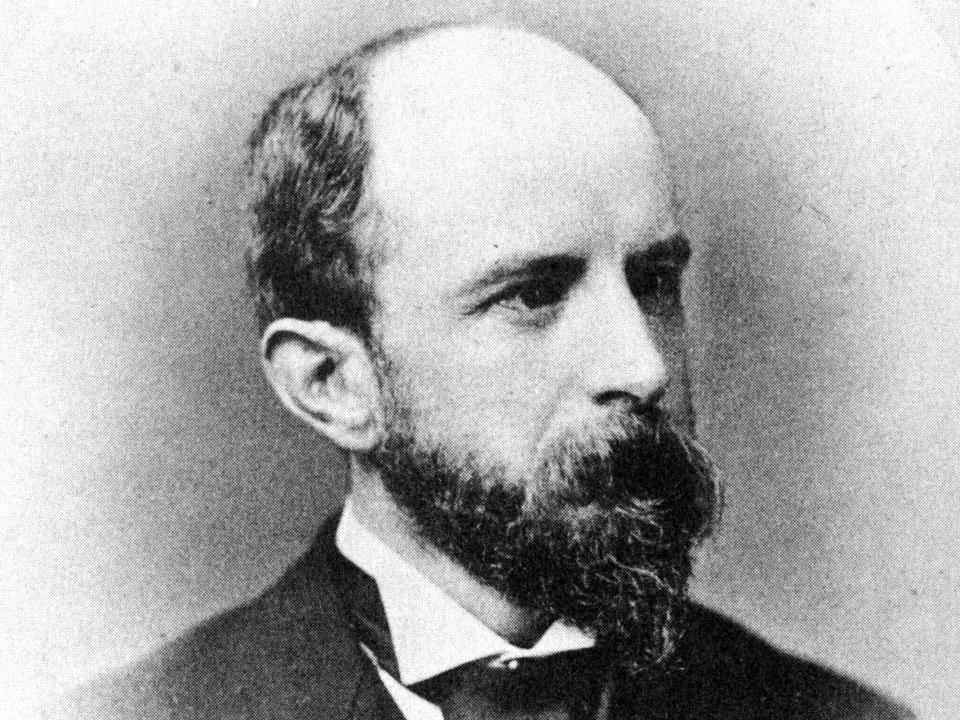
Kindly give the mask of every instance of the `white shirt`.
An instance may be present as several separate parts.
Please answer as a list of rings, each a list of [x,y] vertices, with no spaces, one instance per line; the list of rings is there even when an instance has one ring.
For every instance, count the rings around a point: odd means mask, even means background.
[[[559,621],[550,626],[534,646],[528,649],[516,647],[487,627],[359,522],[348,498],[336,534],[336,546],[345,557],[375,580],[382,601],[397,662],[400,682],[380,667],[370,649],[362,647],[375,666],[381,679],[406,720],[444,720],[440,708],[417,695],[406,687],[465,664],[482,660],[498,666],[506,665],[517,659],[543,656],[593,647],[595,639],[572,625]]]

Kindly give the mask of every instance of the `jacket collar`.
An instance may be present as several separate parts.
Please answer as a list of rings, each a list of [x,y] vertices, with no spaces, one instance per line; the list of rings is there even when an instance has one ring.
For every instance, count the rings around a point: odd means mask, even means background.
[[[325,522],[308,552],[272,587],[236,616],[241,634],[269,646],[257,651],[259,680],[269,676],[270,696],[264,704],[272,710],[265,717],[301,720],[404,720],[369,660],[363,655],[337,582],[335,568],[339,553],[334,545],[339,512]],[[634,717],[639,710],[652,712],[651,717],[698,717],[701,712],[687,712],[687,707],[710,708],[732,687],[740,687],[740,681],[768,661],[772,651],[738,626],[695,604],[690,604],[690,624],[672,666],[683,669],[679,674],[658,672],[618,686],[613,717]],[[744,668],[744,677],[731,684],[731,669]],[[723,716],[744,717],[750,713],[732,712]],[[684,709],[665,711],[682,701]],[[749,702],[749,695],[737,700]],[[753,655],[755,662],[743,660]],[[658,708],[666,714],[651,711]]]

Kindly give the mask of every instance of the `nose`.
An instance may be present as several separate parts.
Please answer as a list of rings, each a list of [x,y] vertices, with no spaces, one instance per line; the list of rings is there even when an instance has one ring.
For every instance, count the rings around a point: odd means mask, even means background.
[[[668,364],[650,322],[624,284],[605,293],[590,322],[586,324],[587,334],[586,346],[590,348],[585,364],[587,389],[596,403],[606,404],[619,399],[644,407],[655,406],[662,400],[670,380]]]

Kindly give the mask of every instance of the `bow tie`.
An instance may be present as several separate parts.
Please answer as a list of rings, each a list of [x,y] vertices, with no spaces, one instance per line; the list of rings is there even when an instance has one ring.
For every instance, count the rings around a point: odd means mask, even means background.
[[[475,662],[452,670],[411,687],[414,692],[442,708],[445,719],[484,717],[549,718],[576,720],[595,717],[607,665],[598,650],[590,649],[541,657],[512,660],[498,664]]]
[[[461,666],[409,687],[416,694],[443,708],[444,718],[477,717],[509,717],[580,718],[593,716],[591,709],[596,706],[607,662],[599,649],[588,649],[539,657],[503,658],[481,660]],[[379,666],[400,682],[400,675],[386,617],[376,582],[334,549],[331,564],[333,573],[359,641],[374,657]]]

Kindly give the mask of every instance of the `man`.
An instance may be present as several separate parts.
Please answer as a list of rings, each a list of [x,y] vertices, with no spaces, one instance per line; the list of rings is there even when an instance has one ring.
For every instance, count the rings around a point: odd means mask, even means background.
[[[846,678],[777,651],[735,624],[685,599],[693,552],[710,527],[718,501],[709,462],[695,441],[686,367],[681,277],[691,249],[678,224],[666,164],[652,127],[633,100],[595,67],[545,39],[514,29],[475,27],[437,27],[390,36],[363,47],[311,82],[289,89],[274,101],[251,139],[254,235],[248,261],[263,323],[262,360],[268,379],[287,408],[349,454],[351,488],[344,512],[327,522],[310,551],[261,597],[202,625],[129,671],[86,692],[75,705],[97,718],[389,718],[397,720],[472,718],[891,718],[908,714]]]

